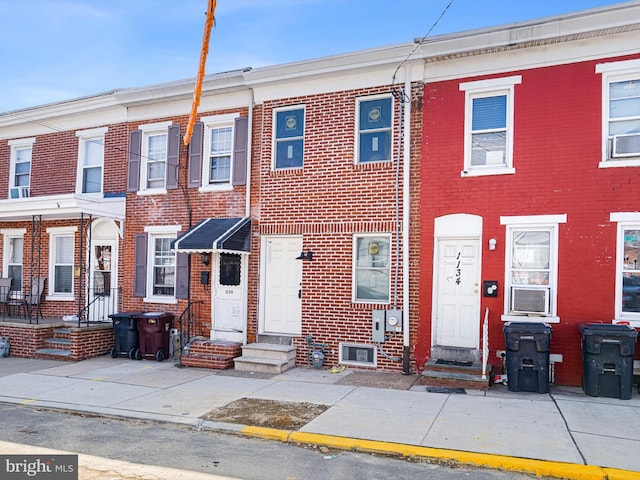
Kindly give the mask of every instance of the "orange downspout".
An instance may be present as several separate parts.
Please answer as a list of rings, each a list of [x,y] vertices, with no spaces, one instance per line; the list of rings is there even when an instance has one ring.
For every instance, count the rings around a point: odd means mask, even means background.
[[[184,138],[184,145],[188,145],[192,135],[198,108],[199,107],[203,80],[205,72],[205,67],[209,44],[211,30],[214,23],[214,13],[216,6],[216,0],[209,0],[207,10],[201,51],[199,64],[194,91],[192,106]]]

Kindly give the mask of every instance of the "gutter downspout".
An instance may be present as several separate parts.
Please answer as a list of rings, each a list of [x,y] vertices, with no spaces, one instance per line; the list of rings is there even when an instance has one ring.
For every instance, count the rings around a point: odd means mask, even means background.
[[[245,212],[245,217],[251,218],[251,176],[252,154],[253,119],[254,103],[254,92],[253,88],[249,88],[250,96],[248,111],[248,117],[247,121],[248,125],[247,132],[248,137],[247,140],[246,178],[245,193],[246,197]],[[243,345],[246,345],[248,341],[248,313],[245,322],[243,336]],[[248,284],[247,286],[247,297],[248,295]],[[248,257],[248,255],[244,255],[244,257]],[[245,260],[248,264],[248,259]],[[248,274],[247,276],[247,283],[248,281]]]
[[[409,238],[410,224],[410,181],[411,143],[411,116],[412,112],[411,91],[411,70],[408,64],[405,67],[405,82],[404,91],[409,99],[406,106],[404,121],[404,144],[403,149],[404,153],[403,164],[403,191],[402,250],[402,261],[403,275],[402,274],[403,305],[403,374],[407,375],[411,373],[410,360],[410,330],[409,326],[410,310],[410,284],[409,280],[410,270]]]

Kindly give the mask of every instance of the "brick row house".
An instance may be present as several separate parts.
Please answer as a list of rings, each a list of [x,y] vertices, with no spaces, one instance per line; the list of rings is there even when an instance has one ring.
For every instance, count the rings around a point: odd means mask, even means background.
[[[32,357],[59,325],[71,326],[73,360],[108,352],[114,342],[108,314],[139,311],[172,313],[186,348],[181,359],[186,365],[258,369],[260,365],[343,366],[420,373],[430,360],[483,359],[489,369],[502,363],[495,353],[505,348],[502,326],[511,321],[545,322],[551,325],[555,382],[579,386],[581,371],[580,322],[626,322],[640,327],[636,264],[640,247],[638,113],[636,81],[640,74],[638,3],[630,3],[529,22],[435,37],[422,41],[277,66],[207,75],[191,141],[184,143],[194,81],[183,81],[121,91],[0,114],[0,192],[2,277],[11,277],[0,334],[19,337],[14,354]],[[46,278],[40,304],[28,309],[18,303],[37,278]],[[275,349],[285,357],[269,360]],[[488,335],[482,335],[486,311]]]

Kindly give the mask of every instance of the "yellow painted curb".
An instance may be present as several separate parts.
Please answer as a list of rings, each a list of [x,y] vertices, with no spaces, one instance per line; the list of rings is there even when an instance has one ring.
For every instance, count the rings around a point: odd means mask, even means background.
[[[533,474],[540,476],[580,480],[640,480],[640,472],[560,462],[520,458],[491,454],[486,454],[408,445],[386,442],[293,431],[281,430],[269,428],[247,426],[240,430],[242,434],[293,443],[321,445],[346,450],[354,450],[366,452],[399,455],[405,457],[417,457],[435,459],[508,471]]]

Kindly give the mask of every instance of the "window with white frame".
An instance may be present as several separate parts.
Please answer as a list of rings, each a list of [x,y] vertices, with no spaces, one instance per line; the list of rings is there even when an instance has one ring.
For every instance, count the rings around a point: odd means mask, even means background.
[[[274,170],[282,169],[302,168],[304,159],[305,106],[297,106],[278,109],[274,110]]]
[[[515,85],[521,83],[521,75],[508,77],[461,83],[459,87],[465,94],[464,162],[463,176],[467,176],[514,173],[513,164],[513,147],[514,89]]]
[[[33,143],[35,143],[35,138],[12,140],[8,142],[11,149],[10,168],[9,191],[9,198],[22,198],[30,196],[30,181]]]
[[[68,298],[73,298],[73,286],[75,234],[78,227],[53,227],[46,229],[50,236],[50,265],[49,267],[52,279],[49,282],[49,294],[51,297]]]
[[[79,139],[78,162],[78,170],[77,189],[79,193],[101,193],[103,189],[104,149],[104,138],[107,128],[100,128],[75,133]]]
[[[391,160],[392,149],[393,104],[391,96],[375,96],[357,98],[356,120],[357,124],[357,163],[366,163]]]
[[[353,302],[388,303],[390,298],[390,236],[383,234],[363,234],[354,236],[353,243]]]
[[[611,222],[618,222],[617,236],[616,261],[615,320],[630,322],[633,327],[640,327],[640,213],[634,212],[632,213],[611,213]]]
[[[600,64],[596,66],[596,72],[602,74],[603,107],[603,134],[602,161],[599,167],[632,166],[640,166],[640,60],[625,61]]]
[[[4,238],[4,258],[3,273],[5,277],[11,278],[10,292],[12,296],[21,297],[22,287],[23,266],[24,236],[26,230],[22,229],[3,229],[1,232]]]
[[[549,322],[558,322],[557,313],[558,232],[559,223],[566,223],[566,215],[544,215],[542,216],[516,217],[501,217],[501,224],[506,225],[506,240],[507,244],[505,266],[505,306],[503,320],[514,320],[521,321],[525,318],[532,317]]]
[[[162,190],[166,188],[166,172],[168,148],[168,128],[172,122],[161,122],[153,124],[143,125],[139,127],[142,133],[141,168],[140,170],[141,178],[140,190]]]
[[[234,121],[238,114],[231,115],[220,115],[209,117],[205,117],[201,119],[205,126],[205,136],[203,162],[202,187],[206,188],[209,187],[214,188],[222,186],[227,186],[231,183],[233,163]]]
[[[149,289],[147,293],[147,297],[174,297],[175,289],[176,265],[176,253],[171,248],[171,242],[176,239],[176,234],[164,234],[157,233],[149,235],[149,264],[151,267],[148,272],[149,276],[147,284]]]

